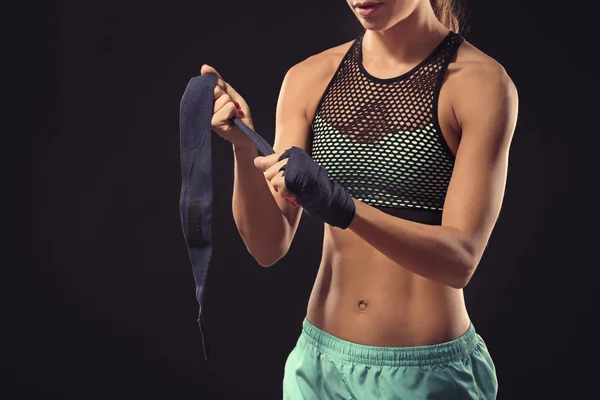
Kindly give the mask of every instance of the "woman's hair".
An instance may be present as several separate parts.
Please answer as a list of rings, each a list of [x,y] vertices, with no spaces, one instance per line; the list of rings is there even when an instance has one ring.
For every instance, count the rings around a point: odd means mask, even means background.
[[[449,29],[453,31],[458,33],[461,24],[460,17],[460,9],[458,12],[455,8],[456,4],[456,0],[430,0],[433,9],[435,14],[439,21]]]

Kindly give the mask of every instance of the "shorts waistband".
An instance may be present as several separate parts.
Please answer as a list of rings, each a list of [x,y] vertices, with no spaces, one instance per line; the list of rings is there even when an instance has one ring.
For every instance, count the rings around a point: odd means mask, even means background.
[[[432,345],[401,347],[388,347],[364,345],[344,340],[328,333],[315,326],[305,317],[302,324],[302,332],[300,338],[312,345],[322,352],[333,358],[344,361],[359,362],[374,365],[401,366],[419,366],[443,364],[458,360],[467,356],[477,343],[478,335],[472,322],[466,332],[456,339],[446,342]]]

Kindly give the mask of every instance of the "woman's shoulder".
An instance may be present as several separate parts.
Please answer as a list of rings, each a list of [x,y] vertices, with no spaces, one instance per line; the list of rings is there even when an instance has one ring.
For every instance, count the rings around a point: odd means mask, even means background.
[[[355,39],[353,39],[338,45],[334,46],[318,52],[307,57],[292,67],[297,73],[307,80],[307,84],[310,84],[326,80],[331,77],[349,50]]]
[[[455,58],[448,66],[448,81],[453,81],[459,85],[485,84],[487,82],[502,80],[506,82],[512,82],[505,67],[497,60],[465,39],[462,44],[458,47]]]
[[[518,104],[518,92],[515,84],[504,66],[497,60],[472,44],[464,40],[457,50],[454,61],[448,65],[448,73],[446,83],[455,115],[461,126],[467,118],[477,118],[485,114],[479,107],[483,107],[488,114],[493,113],[505,115],[508,121],[513,108]]]
[[[305,109],[307,120],[312,121],[314,117],[318,103],[328,84],[354,40],[352,40],[342,44],[329,48],[309,56],[300,62],[292,66],[287,73],[289,80],[297,91],[302,93],[302,95],[305,100]]]

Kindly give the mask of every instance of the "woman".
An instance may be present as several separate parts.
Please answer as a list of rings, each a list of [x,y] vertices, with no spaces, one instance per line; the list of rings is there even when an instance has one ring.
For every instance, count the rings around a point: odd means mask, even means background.
[[[498,389],[496,370],[486,344],[470,321],[462,292],[476,270],[499,214],[506,182],[508,155],[517,117],[518,100],[516,88],[502,66],[460,36],[450,0],[384,0],[372,5],[346,0],[365,30],[356,39],[312,56],[289,69],[283,82],[277,107],[274,154],[263,157],[230,120],[236,116],[253,129],[248,103],[219,76],[216,87],[212,129],[233,144],[235,164],[233,214],[239,231],[250,253],[264,268],[273,265],[287,253],[303,211],[325,222],[322,259],[298,341],[286,360],[283,384],[284,399],[342,398],[347,399],[494,399]],[[218,72],[206,64],[200,73]]]

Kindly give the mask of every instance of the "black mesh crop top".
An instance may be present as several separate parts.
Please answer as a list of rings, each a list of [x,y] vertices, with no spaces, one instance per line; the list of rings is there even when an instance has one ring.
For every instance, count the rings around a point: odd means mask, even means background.
[[[437,105],[443,75],[454,53],[464,40],[460,34],[451,31],[428,56],[408,72],[396,77],[383,79],[372,76],[365,69],[362,63],[362,45],[363,31],[354,41],[342,60],[320,99],[311,128],[313,133],[312,137],[311,156],[315,162],[327,170],[329,177],[344,187],[352,197],[392,215],[427,224],[440,225],[445,197],[454,166],[454,157],[441,132],[437,115]]]

